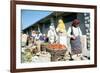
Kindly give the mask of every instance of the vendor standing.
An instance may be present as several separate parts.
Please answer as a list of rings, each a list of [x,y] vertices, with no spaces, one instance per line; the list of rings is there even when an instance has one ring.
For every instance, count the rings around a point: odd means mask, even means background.
[[[74,19],[76,20],[73,20],[71,27],[70,26],[68,30],[67,34],[68,32],[68,37],[70,37],[70,41],[71,49],[71,54],[74,55],[78,55],[76,56],[81,55],[82,51],[81,43],[80,38],[81,35],[82,37],[82,32],[79,26],[80,24],[80,23],[79,19]]]
[[[58,43],[59,43],[66,46],[67,49],[67,34],[65,25],[62,19],[59,19],[58,21],[58,25],[56,29],[58,36]]]
[[[24,47],[26,46],[27,42],[28,35],[24,33],[21,34],[21,40],[22,38],[21,42],[21,46]]]
[[[55,33],[55,29],[53,25],[51,25],[48,31],[48,32],[47,36],[49,40],[49,44],[50,42],[51,44],[55,43],[57,36],[56,31]]]

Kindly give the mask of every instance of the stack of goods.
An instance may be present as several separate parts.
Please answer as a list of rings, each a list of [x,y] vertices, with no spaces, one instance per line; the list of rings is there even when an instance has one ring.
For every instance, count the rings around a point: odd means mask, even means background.
[[[50,62],[51,60],[51,54],[48,52],[43,51],[41,52],[36,53],[36,55],[32,57],[32,62],[36,62],[40,63],[43,62],[41,63],[46,62]]]
[[[51,54],[49,52],[43,51],[42,51],[39,56],[40,63],[41,62],[50,62],[51,60]]]
[[[22,58],[22,63],[27,62],[32,62],[32,54],[30,49],[25,49],[24,52],[23,51],[21,56],[22,56],[21,60]]]

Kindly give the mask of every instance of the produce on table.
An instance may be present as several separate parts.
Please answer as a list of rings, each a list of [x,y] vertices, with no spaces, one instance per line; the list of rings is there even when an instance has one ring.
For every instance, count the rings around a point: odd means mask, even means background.
[[[22,52],[22,62],[32,62],[32,54],[30,50],[31,49],[26,49],[24,50],[26,51]]]
[[[68,48],[64,45],[57,43],[53,43],[55,44],[49,44],[47,47],[47,48],[57,50],[55,49],[60,50]]]

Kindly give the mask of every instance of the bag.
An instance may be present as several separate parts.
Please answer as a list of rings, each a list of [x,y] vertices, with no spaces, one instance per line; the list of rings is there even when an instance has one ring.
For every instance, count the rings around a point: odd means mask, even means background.
[[[72,27],[71,28],[71,33],[69,34],[74,35]],[[71,36],[70,40],[74,40]]]

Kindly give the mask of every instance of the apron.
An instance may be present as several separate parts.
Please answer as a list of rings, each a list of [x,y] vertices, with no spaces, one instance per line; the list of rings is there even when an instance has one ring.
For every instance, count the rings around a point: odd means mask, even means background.
[[[74,54],[78,54],[82,53],[82,49],[81,45],[80,36],[77,36],[75,40],[70,39],[71,47],[71,52],[74,56]],[[72,29],[71,35],[74,35],[72,28],[71,31]]]
[[[71,46],[71,50],[72,54],[78,54],[82,53],[81,43],[80,38],[80,36],[77,36],[75,40],[70,40]]]

